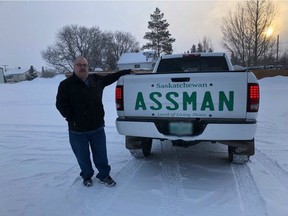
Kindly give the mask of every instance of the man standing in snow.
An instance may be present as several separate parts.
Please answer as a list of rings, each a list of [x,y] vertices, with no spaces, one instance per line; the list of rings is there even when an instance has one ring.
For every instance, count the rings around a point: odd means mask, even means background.
[[[74,72],[72,76],[61,82],[58,88],[58,92],[56,98],[56,106],[60,113],[68,121],[69,135],[69,140],[73,151],[76,157],[81,170],[80,176],[83,178],[83,184],[86,186],[92,186],[92,177],[94,173],[90,157],[90,150],[91,148],[94,165],[99,171],[96,176],[99,180],[98,181],[108,186],[113,186],[117,183],[110,177],[110,171],[111,169],[108,163],[106,144],[106,138],[104,128],[104,111],[102,101],[103,89],[107,86],[118,80],[123,75],[130,74],[131,70],[125,70],[104,76],[93,74],[94,75],[88,73],[88,61],[83,57],[78,57],[74,63]]]

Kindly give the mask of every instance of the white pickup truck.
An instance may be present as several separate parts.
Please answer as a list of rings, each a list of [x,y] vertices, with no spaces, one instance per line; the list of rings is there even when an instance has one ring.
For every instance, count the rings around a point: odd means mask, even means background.
[[[250,156],[254,154],[254,136],[256,132],[256,121],[259,105],[259,86],[256,78],[252,72],[246,71],[234,71],[232,64],[225,53],[197,53],[193,54],[182,54],[162,55],[158,60],[151,74],[126,75],[120,78],[117,83],[115,96],[118,117],[116,121],[116,126],[119,133],[126,136],[126,148],[130,150],[131,154],[136,157],[147,157],[151,153],[152,139],[171,140],[173,145],[186,147],[205,141],[218,142],[228,146],[228,155],[231,162],[244,164],[248,161]]]

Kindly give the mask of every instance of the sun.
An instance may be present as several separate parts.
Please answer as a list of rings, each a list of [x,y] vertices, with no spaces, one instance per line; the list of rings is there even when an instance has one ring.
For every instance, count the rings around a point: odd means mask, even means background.
[[[273,27],[270,26],[270,28],[269,26],[265,34],[267,36],[265,37],[269,37],[273,34],[274,30]]]

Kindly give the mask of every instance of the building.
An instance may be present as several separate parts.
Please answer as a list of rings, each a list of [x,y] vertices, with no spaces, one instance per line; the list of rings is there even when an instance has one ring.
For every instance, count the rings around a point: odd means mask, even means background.
[[[153,51],[148,51],[148,52],[128,53],[123,53],[120,58],[117,65],[119,70],[129,69],[134,70],[143,70],[152,71],[155,65],[157,59],[155,57],[155,52]]]
[[[29,74],[30,69],[24,69],[20,67],[19,67],[15,69],[11,69],[5,72],[4,74],[6,81],[11,83],[24,81],[27,80],[27,77]]]
[[[1,66],[0,69],[0,84],[3,83],[5,83],[4,74],[4,70]]]

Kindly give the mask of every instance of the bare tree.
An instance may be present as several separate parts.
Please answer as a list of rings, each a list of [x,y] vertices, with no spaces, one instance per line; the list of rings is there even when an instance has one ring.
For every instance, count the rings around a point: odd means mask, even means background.
[[[203,52],[213,52],[213,48],[212,43],[210,38],[206,36],[205,35],[202,41],[203,48]]]
[[[86,57],[90,64],[90,67],[94,68],[101,64],[101,52],[105,45],[104,38],[102,31],[97,27],[87,28],[83,26],[73,25],[64,26],[58,33],[56,37],[57,41],[55,44],[56,45],[48,46],[47,50],[42,51],[42,56],[45,61],[56,68],[61,71],[71,71],[73,68],[73,63],[77,56],[82,56]]]
[[[135,52],[139,50],[140,49],[139,44],[139,42],[137,42],[135,37],[130,33],[126,32],[117,31],[115,32],[107,32],[103,34],[105,43],[105,47],[102,50],[102,61],[101,65],[102,69],[107,70],[115,70],[117,67],[117,63],[120,58],[121,55],[126,52]]]
[[[136,40],[130,33],[122,32],[110,33],[112,32],[103,32],[97,27],[88,28],[84,26],[73,25],[64,26],[57,34],[55,45],[50,46],[44,51],[42,51],[42,56],[44,60],[59,71],[61,72],[73,70],[73,63],[77,56],[84,56],[88,60],[89,64],[90,70],[94,71],[98,67],[103,69],[104,71],[108,69],[111,70],[115,69],[120,56],[123,52],[132,51],[139,48],[138,42]]]
[[[118,61],[121,55],[126,52],[136,52],[140,50],[139,43],[136,39],[132,34],[128,32],[117,31],[113,34],[112,39],[112,46],[111,46],[113,54],[114,54],[117,61]]]
[[[225,48],[231,52],[234,57],[238,59],[241,64],[245,66],[258,65],[273,48],[275,44],[275,38],[267,34],[267,31],[272,24],[275,17],[276,17],[274,4],[269,0],[246,0],[238,4],[235,12],[230,11],[228,15],[224,19],[221,27],[223,35],[223,44]]]
[[[104,33],[106,47],[102,50],[102,69],[107,70],[115,70],[117,67],[117,63],[120,58],[121,55],[126,52],[136,52],[140,49],[139,44],[139,42],[137,42],[135,37],[130,33],[126,32],[117,31],[115,32],[108,32]]]

